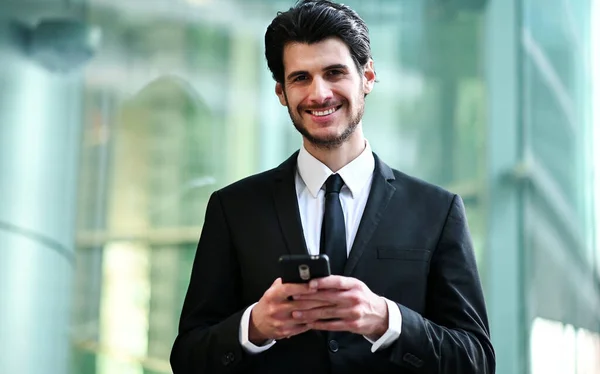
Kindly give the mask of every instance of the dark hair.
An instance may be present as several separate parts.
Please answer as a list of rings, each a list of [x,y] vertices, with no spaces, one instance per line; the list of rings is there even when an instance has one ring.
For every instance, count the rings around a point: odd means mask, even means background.
[[[283,52],[286,45],[291,42],[297,42],[310,44],[319,42],[331,37],[336,37],[342,40],[349,48],[352,58],[360,72],[371,57],[371,52],[369,34],[367,26],[357,13],[346,5],[338,4],[328,0],[302,0],[285,12],[278,12],[275,18],[268,27],[265,36],[265,55],[268,66],[275,80],[280,83],[284,82]]]

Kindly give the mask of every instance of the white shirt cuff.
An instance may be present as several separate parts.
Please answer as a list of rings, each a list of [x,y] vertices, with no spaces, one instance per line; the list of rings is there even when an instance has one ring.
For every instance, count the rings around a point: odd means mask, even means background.
[[[267,350],[277,342],[274,340],[270,340],[266,342],[263,346],[257,346],[250,341],[248,337],[249,327],[251,312],[253,308],[257,303],[255,303],[246,309],[241,319],[239,331],[239,341],[243,348],[247,353],[254,354],[260,353]]]
[[[401,333],[402,321],[402,316],[399,308],[397,304],[385,298],[384,299],[386,302],[388,310],[388,329],[377,341],[373,341],[365,336],[368,341],[373,344],[371,348],[371,352],[374,353],[379,350],[384,349],[388,347],[398,339]]]

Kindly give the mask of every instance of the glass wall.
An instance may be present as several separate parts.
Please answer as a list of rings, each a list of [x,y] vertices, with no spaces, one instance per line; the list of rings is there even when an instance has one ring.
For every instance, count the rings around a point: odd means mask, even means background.
[[[530,344],[532,373],[579,373],[598,372],[600,352],[598,335],[590,335],[589,331],[598,331],[599,321],[598,279],[595,271],[593,171],[594,162],[590,140],[593,133],[592,69],[598,69],[591,64],[591,50],[598,47],[591,43],[591,1],[583,0],[573,2],[528,0],[523,2],[522,48],[523,130],[524,161],[528,172],[528,181],[523,196],[525,224],[524,236],[525,304],[527,309],[528,323],[531,327]],[[541,356],[542,351],[554,353],[551,359]]]
[[[53,278],[66,295],[53,301],[71,310],[67,336],[70,351],[70,374],[171,374],[168,361],[209,196],[215,190],[244,177],[277,166],[301,145],[301,139],[274,93],[274,83],[264,60],[263,32],[277,12],[291,6],[294,1],[256,0],[89,0],[55,4],[0,2],[0,60],[7,69],[0,71],[0,145],[3,139],[34,139],[33,132],[15,131],[26,117],[67,143],[44,137],[63,158],[51,159],[66,186],[55,184],[65,202],[36,190],[40,200],[54,200],[59,208],[43,210],[52,224],[65,224],[55,241],[72,263],[67,270],[46,269],[50,278],[37,278],[40,285]],[[378,82],[367,101],[363,128],[375,152],[392,167],[439,185],[463,196],[488,304],[499,374],[600,373],[600,270],[596,248],[594,201],[598,201],[592,172],[600,163],[593,155],[593,73],[599,74],[590,61],[593,54],[591,11],[593,0],[527,0],[462,0],[458,1],[346,0],[369,24]],[[24,71],[21,34],[9,24],[30,25],[57,17],[80,20],[101,30],[101,40],[84,66],[64,74],[34,62]],[[32,167],[31,157],[0,151],[0,228],[0,245],[8,243],[17,251],[27,250],[3,239],[1,234],[29,224],[15,219],[13,207],[25,204],[14,199],[20,174],[13,171]],[[13,323],[15,313],[4,313],[3,298],[18,280],[7,272],[0,280],[0,327]],[[46,112],[54,121],[36,120],[27,109],[30,102],[54,102],[64,103]],[[567,351],[566,360],[548,361],[548,354]],[[0,254],[0,265],[7,264],[16,257]],[[24,314],[20,323],[33,326],[34,318]],[[59,40],[60,34],[46,33],[50,40]],[[75,124],[69,133],[66,123]]]

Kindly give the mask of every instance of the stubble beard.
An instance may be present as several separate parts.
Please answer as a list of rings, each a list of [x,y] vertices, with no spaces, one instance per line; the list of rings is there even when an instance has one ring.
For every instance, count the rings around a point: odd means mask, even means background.
[[[305,126],[301,118],[301,113],[293,113],[288,103],[287,106],[288,112],[294,126],[299,133],[310,143],[315,147],[318,148],[329,150],[337,148],[349,139],[360,123],[364,114],[364,95],[358,96],[363,99],[358,102],[358,112],[351,116],[349,123],[341,134],[328,137],[317,137],[311,134]],[[287,96],[284,91],[284,93],[287,102]]]

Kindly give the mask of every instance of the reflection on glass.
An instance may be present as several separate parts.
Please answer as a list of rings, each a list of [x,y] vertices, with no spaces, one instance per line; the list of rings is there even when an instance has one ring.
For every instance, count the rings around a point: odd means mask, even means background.
[[[541,318],[536,318],[532,324],[531,335],[531,374],[591,374],[600,372],[600,335],[584,329],[576,329],[571,325],[566,325],[562,323]]]

